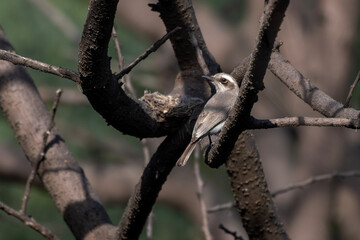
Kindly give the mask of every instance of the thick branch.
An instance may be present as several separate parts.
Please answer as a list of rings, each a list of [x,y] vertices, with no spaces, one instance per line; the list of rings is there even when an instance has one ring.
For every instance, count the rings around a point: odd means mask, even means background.
[[[152,10],[160,13],[160,16],[166,26],[167,32],[178,26],[181,27],[181,31],[179,31],[170,38],[181,71],[198,71],[201,67],[198,61],[196,48],[199,47],[202,52],[205,62],[208,67],[211,74],[214,74],[220,71],[220,68],[209,51],[208,51],[198,24],[192,4],[191,0],[177,0],[173,1],[165,0],[159,0],[158,4],[150,4]],[[195,45],[191,35],[194,35],[197,43]]]
[[[252,136],[246,131],[244,127],[249,117],[253,105],[257,99],[257,94],[263,87],[263,78],[268,64],[275,39],[286,10],[289,1],[279,1],[269,1],[266,6],[264,14],[262,18],[260,31],[257,39],[256,46],[250,58],[249,63],[242,64],[242,70],[246,70],[243,80],[239,79],[243,74],[239,71],[233,71],[232,73],[238,80],[241,84],[239,96],[231,113],[219,137],[219,141],[215,145],[210,151],[207,159],[210,166],[217,167],[226,161],[226,166],[239,213],[242,218],[243,224],[250,239],[289,239],[277,215],[276,210],[269,192],[258,153]]]
[[[228,157],[240,133],[245,130],[244,126],[249,116],[254,103],[257,101],[257,93],[264,88],[263,84],[263,80],[275,40],[289,2],[288,0],[274,0],[276,1],[271,1],[266,5],[264,14],[262,18],[260,30],[257,39],[255,48],[252,53],[248,67],[239,91],[239,95],[234,107],[229,116],[224,127],[219,136],[219,140],[209,152],[207,162],[212,167],[218,167],[224,163]]]
[[[316,111],[327,117],[336,117],[341,118],[356,119],[360,117],[360,111],[356,110],[352,108],[346,108],[340,103],[335,100],[319,89],[310,82],[310,80],[305,77],[287,60],[278,52],[274,51],[271,57],[271,60],[269,64],[269,69],[274,75],[280,79],[283,84],[284,84],[301,99]]]
[[[192,2],[188,0],[183,1],[161,1],[157,4],[151,4],[153,10],[158,11],[167,29],[171,30],[178,26],[182,28],[171,37],[173,47],[180,66],[181,71],[175,82],[175,86],[172,92],[172,96],[181,95],[187,95],[202,99],[208,98],[210,94],[210,88],[201,78],[203,71],[198,58],[201,54],[209,70],[212,73],[216,73],[219,69],[218,65],[207,50],[197,23],[191,3]],[[162,186],[178,158],[186,146],[190,139],[190,134],[188,128],[184,126],[178,131],[168,136],[160,146],[151,159],[144,171],[141,179],[136,188],[134,193],[130,199],[127,207],[120,223],[119,231],[118,235],[119,239],[136,239],[140,232]],[[196,41],[190,41],[191,34],[195,35]],[[201,49],[202,54],[195,50]],[[197,46],[191,45],[196,43]]]
[[[238,212],[241,216],[243,225],[250,239],[257,239],[262,240],[267,239],[271,240],[282,239],[289,239],[276,212],[276,208],[275,207],[268,189],[261,163],[260,157],[255,145],[255,141],[250,133],[245,130],[240,136],[226,164],[227,171],[230,178],[232,188]]]
[[[168,136],[161,144],[152,157],[149,163],[144,170],[143,174],[139,182],[136,186],[135,191],[130,199],[120,222],[117,238],[122,240],[129,239],[138,239],[148,216],[162,187],[180,155],[181,155],[187,144],[190,140],[190,135],[186,133],[186,128],[184,128],[179,130],[176,134]]]
[[[164,118],[158,116],[158,109],[154,109],[145,102],[139,101],[128,96],[123,90],[111,72],[110,65],[110,59],[107,55],[108,44],[110,39],[113,25],[113,20],[115,13],[118,0],[98,0],[100,1],[91,0],[89,10],[80,45],[78,66],[83,93],[87,96],[92,106],[99,114],[103,116],[107,123],[123,133],[135,136],[140,138],[149,137],[157,137],[169,134],[169,132],[174,132],[187,119],[191,112],[176,112],[172,116],[178,114],[176,120],[172,118],[168,119],[166,113]],[[172,106],[175,111],[177,106]],[[168,115],[172,114],[167,109]]]
[[[115,229],[111,224],[110,220],[105,211],[98,201],[89,184],[82,170],[78,165],[70,153],[61,137],[55,127],[49,136],[49,142],[46,148],[46,160],[41,163],[39,167],[38,174],[47,190],[61,213],[65,221],[77,239],[100,239],[95,236],[101,236],[102,239],[108,239]],[[51,120],[50,115],[40,97],[35,86],[30,77],[23,68],[15,66],[8,62],[0,61],[0,105],[12,128],[24,152],[34,166],[40,152],[43,139],[43,134],[47,129]],[[1,44],[0,48],[12,51],[12,48],[5,37],[2,31],[0,31]]]
[[[177,0],[173,1],[163,0],[159,0],[158,4],[150,4],[153,11],[159,12],[168,32],[178,26],[182,29],[179,31],[170,38],[180,69],[180,73],[177,80],[176,79],[174,88],[171,93],[173,95],[178,95],[176,94],[198,97],[202,99],[207,99],[210,95],[210,89],[207,82],[202,79],[201,76],[208,73],[202,69],[207,69],[212,75],[222,70],[220,68],[207,48],[199,28],[191,0]],[[199,55],[201,55],[201,58],[199,62]]]

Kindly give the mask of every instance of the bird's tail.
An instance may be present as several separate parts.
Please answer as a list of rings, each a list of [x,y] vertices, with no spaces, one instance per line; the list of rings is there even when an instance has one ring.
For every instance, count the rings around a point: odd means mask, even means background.
[[[176,164],[178,166],[184,166],[187,162],[196,145],[197,142],[193,142],[191,141],[189,145],[188,145],[179,159]]]

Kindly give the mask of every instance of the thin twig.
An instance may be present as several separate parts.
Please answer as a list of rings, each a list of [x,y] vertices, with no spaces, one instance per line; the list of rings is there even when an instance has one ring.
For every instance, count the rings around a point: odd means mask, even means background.
[[[33,229],[38,232],[47,239],[53,240],[57,240],[60,239],[56,236],[48,229],[39,223],[34,219],[32,217],[28,217],[27,215],[20,211],[17,211],[9,206],[0,201],[0,209],[2,210],[9,215],[10,215],[16,218],[22,222],[27,226]]]
[[[161,39],[157,41],[142,54],[132,62],[118,74],[114,77],[118,80],[121,79],[124,75],[129,73],[137,64],[146,58],[152,53],[156,51],[161,45],[165,43],[167,39],[169,39],[171,35],[172,35],[177,31],[181,29],[180,27],[177,27],[175,28],[163,36]]]
[[[349,93],[344,104],[345,109],[346,108],[348,107],[353,94],[353,92],[356,86],[360,79],[360,70],[357,75],[353,84],[351,85]]]
[[[153,232],[153,221],[154,215],[153,211],[151,211],[148,216],[146,226],[146,239],[148,240],[152,240]],[[148,140],[144,138],[141,141],[143,147],[144,161],[145,168],[148,163],[149,163],[150,159],[150,152],[148,144]],[[129,82],[130,84],[130,81]]]
[[[208,220],[206,208],[206,205],[204,199],[203,193],[204,183],[201,176],[199,166],[199,160],[200,154],[198,148],[197,150],[196,148],[195,153],[194,172],[196,180],[197,186],[197,195],[200,205],[200,209],[202,217],[202,229],[206,240],[212,240],[212,234],[211,236]]]
[[[62,92],[61,88],[56,91],[57,96],[52,107],[50,121],[48,127],[46,131],[43,135],[43,140],[41,148],[41,151],[37,160],[36,161],[28,178],[27,181],[23,198],[22,199],[22,203],[20,211],[20,213],[25,214],[26,214],[26,210],[27,204],[30,194],[30,190],[36,175],[41,162],[45,159],[45,157],[47,141],[51,131],[55,124],[54,125],[54,120],[56,112],[60,99]]]
[[[207,213],[213,213],[221,211],[228,210],[237,206],[236,205],[234,202],[227,202],[229,203],[221,204],[217,205],[207,209]]]
[[[112,30],[112,37],[114,41],[116,51],[117,55],[117,58],[119,66],[119,70],[122,71],[124,67],[124,59],[122,55],[121,50],[120,44],[117,37],[117,33],[115,27],[115,25]]]
[[[347,172],[339,172],[341,173],[336,172],[317,176],[308,179],[302,182],[288,186],[282,189],[275,191],[271,193],[272,197],[275,197],[281,194],[283,194],[293,190],[299,189],[303,189],[313,184],[325,181],[337,179],[342,179],[346,178],[355,177],[360,178],[360,171],[351,171]],[[212,213],[220,211],[228,210],[234,207],[236,203],[232,202],[227,202],[229,203],[220,204],[210,208],[207,211],[208,213]]]
[[[241,236],[237,236],[237,235],[236,231],[231,231],[228,229],[222,224],[220,224],[219,227],[221,229],[226,233],[232,235],[234,238],[234,240],[243,240],[243,238]]]
[[[147,220],[146,231],[146,238],[147,240],[151,240],[153,239],[152,235],[153,237],[153,219],[154,215],[153,211],[151,211],[148,216]]]
[[[117,33],[115,27],[113,27],[112,34],[113,39],[114,41],[117,54],[118,62],[119,66],[119,70],[122,71],[124,66],[124,58],[121,51],[120,44],[117,37]],[[148,216],[147,220],[146,229],[146,236],[147,240],[152,240],[153,232],[153,219],[154,215],[152,210]],[[150,152],[147,139],[143,138],[141,141],[143,148],[144,160],[144,164],[145,166],[149,163],[150,159]],[[128,89],[128,90],[132,96],[132,97],[137,98],[136,93],[132,85],[130,80],[130,76],[128,74],[124,76],[124,87]]]
[[[272,197],[275,197],[280,194],[286,193],[293,190],[298,189],[302,189],[309,186],[310,185],[320,182],[330,180],[347,178],[351,177],[355,177],[360,178],[360,171],[351,171],[347,172],[343,172],[339,173],[335,172],[327,174],[316,176],[299,183],[291,185],[282,189],[272,192]]]
[[[3,60],[8,61],[16,65],[21,65],[27,67],[33,68],[33,69],[59,76],[63,78],[66,78],[78,83],[80,82],[78,73],[72,70],[65,68],[51,65],[38,61],[15,54],[15,53],[0,49],[0,60]]]
[[[282,127],[293,127],[306,126],[329,127],[345,127],[353,129],[360,129],[360,118],[356,119],[338,118],[325,118],[303,117],[289,117],[274,119],[266,119],[262,120],[251,117],[246,128],[251,129],[262,129]]]
[[[123,57],[119,41],[118,42],[117,33],[115,27],[113,27],[112,34],[112,35],[115,45],[117,56],[120,73],[123,70],[124,66],[124,57]],[[137,98],[137,96],[132,84],[131,81],[129,74],[125,74],[127,75],[123,76],[124,79],[123,80],[124,83],[123,88],[125,88],[129,91],[132,96],[132,97]]]

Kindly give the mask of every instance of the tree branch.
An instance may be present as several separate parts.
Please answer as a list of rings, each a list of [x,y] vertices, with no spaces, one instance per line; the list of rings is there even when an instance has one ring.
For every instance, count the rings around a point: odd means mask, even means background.
[[[256,119],[251,117],[247,125],[247,129],[264,129],[282,127],[293,127],[306,126],[329,127],[345,127],[355,129],[360,129],[360,118],[356,119],[338,118],[324,118],[302,117],[290,117],[274,119]]]
[[[213,239],[210,231],[207,214],[205,201],[204,200],[203,190],[204,188],[204,183],[201,176],[199,164],[199,158],[200,154],[198,149],[196,149],[195,156],[194,170],[194,174],[196,179],[197,187],[197,195],[200,205],[200,210],[202,217],[202,230],[204,234],[205,239],[207,240],[211,240]]]
[[[146,166],[139,182],[136,186],[135,190],[130,199],[120,222],[117,234],[117,239],[137,239],[139,236],[149,214],[150,213],[162,186],[165,182],[173,167],[185,148],[191,137],[187,132],[187,129],[184,127],[173,135],[169,135],[160,145],[152,157],[148,165]]]
[[[155,4],[149,4],[152,10],[160,13],[160,17],[163,21],[168,32],[178,26],[182,29],[174,34],[170,39],[173,48],[177,59],[180,70],[178,77],[175,82],[171,95],[180,95],[192,97],[197,97],[205,100],[209,98],[211,93],[211,90],[207,82],[201,78],[202,75],[207,74],[203,69],[208,69],[211,75],[221,71],[220,67],[208,50],[199,27],[197,21],[191,0],[174,0],[176,1],[159,0],[159,2]]]
[[[32,217],[28,217],[25,213],[21,211],[17,211],[0,201],[0,209],[7,213],[7,214],[12,216],[16,218],[22,222],[27,226],[33,229],[38,232],[47,239],[52,240],[59,240],[59,238],[55,235],[48,229],[39,223],[33,218]]]
[[[222,224],[220,224],[219,227],[221,229],[226,233],[232,235],[234,238],[234,240],[243,240],[243,238],[241,236],[237,236],[237,235],[236,231],[231,231],[228,229]]]
[[[198,24],[192,4],[192,0],[174,0],[176,1],[159,0],[159,2],[155,4],[149,4],[152,10],[160,13],[160,17],[163,21],[168,32],[178,26],[182,29],[175,34],[170,38],[181,72],[202,70],[198,58],[196,48],[200,48],[205,62],[211,74],[214,74],[220,71],[220,68],[207,48]],[[197,44],[194,44],[192,37],[192,33],[196,40]]]
[[[44,133],[43,135],[43,139],[41,151],[38,158],[33,166],[32,170],[27,180],[25,191],[22,201],[22,203],[20,211],[21,213],[26,214],[26,210],[27,202],[28,201],[31,187],[36,175],[41,162],[45,159],[46,150],[46,146],[48,141],[48,138],[55,124],[54,119],[56,112],[60,99],[62,92],[61,88],[56,91],[57,97],[53,105],[50,118],[51,120],[47,129]]]
[[[77,83],[79,83],[79,76],[77,72],[61,67],[54,66],[38,61],[18,55],[12,52],[0,49],[0,60],[3,60],[8,61],[16,65],[19,65],[27,67],[47,73],[53,74],[63,78],[69,79]]]
[[[93,108],[105,119],[107,123],[123,133],[141,138],[152,137],[160,137],[177,131],[180,125],[184,123],[191,114],[194,106],[198,105],[198,99],[182,98],[157,94],[149,94],[139,101],[128,96],[123,90],[111,72],[110,65],[110,59],[107,55],[108,44],[110,39],[113,25],[113,20],[115,13],[118,0],[91,0],[87,18],[84,28],[80,45],[78,66],[80,77],[81,85],[83,92],[87,97]],[[160,107],[151,104],[160,98],[166,103]],[[173,26],[172,30],[178,26]]]
[[[79,239],[100,239],[95,236],[101,236],[102,239],[110,239],[114,234],[115,228],[111,224],[110,220],[104,209],[97,200],[97,197],[93,191],[86,178],[83,171],[76,162],[58,133],[57,129],[54,127],[49,136],[49,142],[46,151],[46,156],[47,161],[43,161],[38,170],[38,174],[42,182],[52,198],[75,237]],[[34,166],[42,149],[43,134],[48,128],[51,119],[50,115],[41,99],[35,86],[31,78],[23,68],[15,66],[8,62],[0,61],[0,105],[12,128],[24,152]],[[0,30],[0,48],[12,51],[13,49],[5,37],[3,32]]]
[[[162,38],[157,41],[143,53],[128,65],[128,66],[121,70],[121,72],[114,77],[118,80],[121,79],[124,75],[129,73],[138,63],[145,59],[152,53],[156,51],[161,46],[177,31],[181,29],[180,27],[176,27],[169,32],[165,34]]]
[[[346,108],[340,103],[335,100],[319,89],[310,82],[310,80],[305,77],[287,60],[277,51],[274,51],[271,56],[271,60],[269,64],[269,69],[274,75],[280,79],[283,84],[287,87],[301,99],[316,111],[327,117],[336,117],[341,118],[356,119],[360,117],[360,111],[352,108]]]
[[[350,88],[348,95],[344,104],[345,109],[346,108],[348,107],[353,94],[353,92],[356,86],[360,79],[360,71],[359,71],[353,83]]]
[[[219,136],[219,140],[215,144],[208,154],[207,163],[212,167],[217,167],[226,161],[226,165],[238,211],[242,218],[244,227],[250,239],[289,239],[278,217],[277,213],[267,186],[259,156],[252,136],[245,129],[243,125],[248,119],[253,105],[257,99],[257,94],[263,87],[263,80],[277,33],[278,32],[289,1],[266,1],[266,6],[261,22],[261,26],[256,43],[256,47],[251,55],[250,60],[242,69],[247,69],[243,80],[237,78],[238,82],[241,83],[239,95],[234,107]],[[243,74],[236,74],[240,76]]]
[[[250,61],[239,91],[239,95],[232,111],[231,111],[223,129],[219,135],[219,139],[208,153],[207,164],[212,167],[218,167],[224,163],[228,157],[240,133],[245,130],[244,126],[250,113],[254,103],[257,101],[257,93],[264,88],[263,84],[263,80],[273,47],[276,36],[280,28],[281,23],[285,15],[285,11],[288,5],[289,0],[274,0],[276,1],[271,1],[266,5],[264,14],[262,15],[260,30],[256,42],[256,46],[251,55]]]
[[[311,185],[317,183],[324,181],[353,177],[360,178],[360,171],[351,171],[347,172],[339,172],[341,173],[336,172],[317,176],[308,179],[302,182],[292,185],[289,186],[279,190],[272,192],[272,196],[275,197],[281,194],[286,193],[290,191],[298,189],[302,189]]]
[[[308,179],[302,182],[287,186],[287,187],[274,191],[271,193],[272,197],[277,197],[277,196],[294,190],[303,189],[311,185],[325,181],[340,179],[349,178],[353,177],[358,178],[360,177],[360,171],[351,171],[347,172],[335,172],[316,176]],[[213,213],[230,209],[236,206],[237,205],[233,202],[227,202],[229,203],[220,204],[212,207],[207,210],[208,213]]]

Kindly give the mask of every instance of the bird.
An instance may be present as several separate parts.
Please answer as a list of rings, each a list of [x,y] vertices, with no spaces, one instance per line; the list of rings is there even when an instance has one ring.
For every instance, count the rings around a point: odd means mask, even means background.
[[[230,74],[224,73],[218,73],[212,76],[201,76],[208,80],[215,88],[215,94],[208,100],[196,121],[195,125],[193,129],[192,136],[190,142],[177,162],[177,166],[184,166],[187,162],[191,154],[195,148],[197,143],[207,136],[214,135],[219,133],[224,125],[227,118],[231,109],[235,103],[236,99],[238,95],[239,89],[238,85],[236,81]]]

